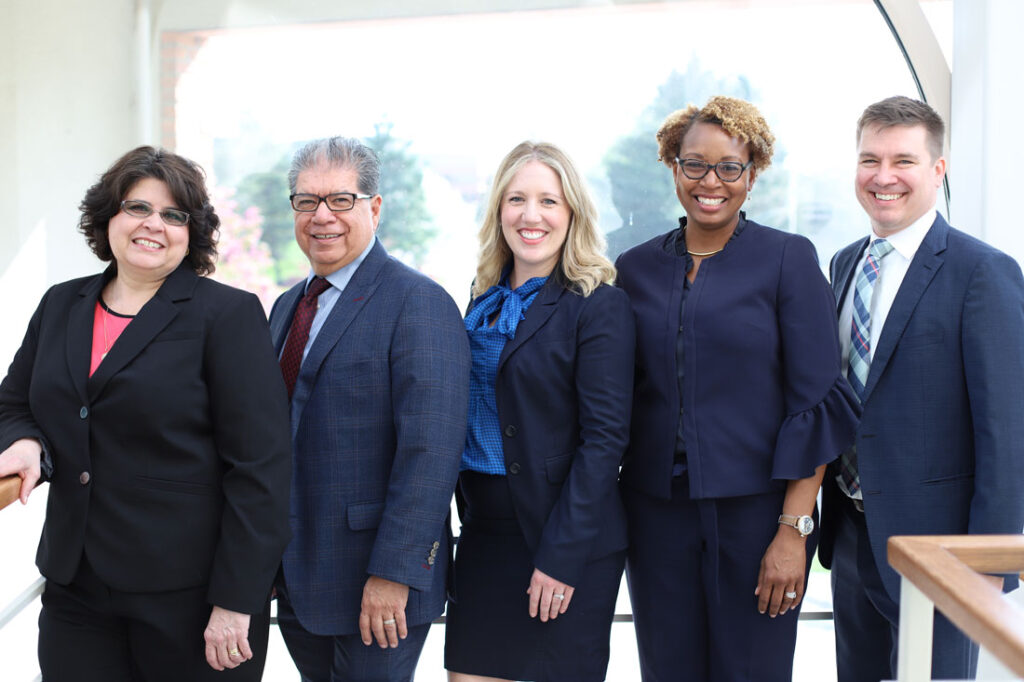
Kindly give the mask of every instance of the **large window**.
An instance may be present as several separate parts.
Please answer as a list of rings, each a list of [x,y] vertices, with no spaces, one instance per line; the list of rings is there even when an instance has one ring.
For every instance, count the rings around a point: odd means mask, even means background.
[[[824,260],[867,228],[852,191],[855,121],[865,104],[892,94],[917,95],[902,56],[872,2],[681,2],[573,7],[559,9],[292,25],[269,28],[164,34],[163,83],[177,83],[163,109],[165,142],[206,165],[226,205],[231,196],[243,231],[259,228],[268,258],[260,272],[248,267],[242,284],[271,291],[305,274],[305,265],[293,246],[282,172],[296,144],[309,138],[337,134],[369,138],[386,154],[385,201],[380,235],[390,249],[440,281],[462,303],[474,271],[478,210],[502,154],[524,138],[546,139],[562,146],[580,163],[598,200],[612,254],[672,227],[680,211],[668,170],[658,163],[653,134],[666,113],[719,92],[751,99],[761,108],[778,138],[775,162],[756,187],[747,214],[763,223],[810,236]],[[228,258],[225,276],[236,275]]]

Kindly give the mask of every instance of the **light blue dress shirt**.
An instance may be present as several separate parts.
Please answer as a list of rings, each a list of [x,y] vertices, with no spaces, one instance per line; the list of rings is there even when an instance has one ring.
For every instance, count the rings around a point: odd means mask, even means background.
[[[347,285],[358,268],[373,248],[377,241],[376,237],[367,244],[367,247],[351,262],[324,277],[332,285],[320,295],[318,301],[318,307],[311,325],[309,337],[303,351],[303,363],[316,338]],[[297,423],[297,419],[301,416],[305,401],[296,394],[292,397],[291,410],[292,424]],[[306,290],[310,283],[317,275],[311,270],[307,277],[306,284]]]

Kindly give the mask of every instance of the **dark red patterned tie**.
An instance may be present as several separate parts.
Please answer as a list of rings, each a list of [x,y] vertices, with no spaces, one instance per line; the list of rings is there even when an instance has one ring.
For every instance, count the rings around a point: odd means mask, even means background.
[[[320,294],[330,287],[330,283],[322,277],[315,277],[309,285],[306,293],[299,302],[295,311],[284,349],[280,359],[280,364],[288,392],[289,400],[292,397],[303,357],[303,353],[309,336],[311,325],[318,307],[317,300]]]

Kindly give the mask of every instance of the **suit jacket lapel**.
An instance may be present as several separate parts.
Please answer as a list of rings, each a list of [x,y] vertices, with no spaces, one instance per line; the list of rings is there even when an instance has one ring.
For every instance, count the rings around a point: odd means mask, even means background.
[[[382,273],[390,258],[378,240],[365,259],[359,266],[346,286],[314,340],[300,368],[292,401],[300,398],[304,401],[308,398],[320,367],[379,286]]]
[[[107,356],[100,364],[96,371],[87,381],[88,395],[91,401],[100,393],[110,378],[127,365],[146,348],[149,344],[178,314],[177,301],[190,299],[199,277],[183,263],[165,280],[156,293],[143,307],[114,343]]]
[[[269,321],[275,354],[279,357],[283,349],[297,305],[305,290],[306,281],[303,280],[284,293],[277,303]]]
[[[837,261],[832,283],[837,302],[837,311],[841,308],[854,278],[855,266],[868,243],[870,238],[865,238],[856,244],[856,248],[847,249],[840,253],[840,257]]]
[[[80,299],[71,306],[68,315],[68,323],[66,357],[70,376],[83,404],[89,403],[89,395],[87,389],[91,359],[93,328],[95,317],[95,306],[104,285],[112,276],[113,268],[108,268],[106,272],[87,281],[79,291]]]
[[[889,312],[876,347],[865,388],[865,401],[867,400],[889,361],[918,303],[932,280],[944,263],[942,253],[946,248],[949,226],[941,216],[937,216],[935,221],[922,242],[909,267]]]
[[[536,298],[527,310],[524,317],[518,325],[513,339],[506,343],[499,359],[498,368],[499,373],[507,360],[520,346],[543,326],[555,311],[557,302],[565,291],[558,269],[559,265],[542,287]]]

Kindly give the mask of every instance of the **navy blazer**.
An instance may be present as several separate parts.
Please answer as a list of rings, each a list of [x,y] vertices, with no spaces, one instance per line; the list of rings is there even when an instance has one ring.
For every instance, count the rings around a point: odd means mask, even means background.
[[[618,289],[602,284],[586,298],[566,286],[557,268],[536,296],[498,360],[495,391],[507,475],[517,517],[537,569],[569,585],[577,585],[587,563],[627,547],[626,517],[617,486],[619,468],[628,438],[633,375],[634,329],[627,297]]]
[[[722,252],[703,261],[689,292],[684,313],[680,318],[686,259],[675,254],[676,229],[624,252],[618,259],[618,283],[629,295],[637,326],[637,364],[631,437],[622,472],[623,484],[664,499],[670,498],[679,413],[682,408],[691,498],[696,499],[748,495],[784,490],[788,480],[810,477],[816,467],[834,460],[852,441],[858,413],[857,399],[841,374],[839,338],[836,329],[834,299],[818,265],[813,245],[804,237],[765,227],[741,217],[745,224]],[[679,396],[676,345],[679,333],[683,334],[685,395]]]
[[[95,305],[113,271],[56,285],[43,297],[0,390],[0,452],[20,437],[39,437],[52,460],[53,468],[37,562],[42,575],[61,585],[72,581],[84,550],[96,574],[112,588],[129,592],[167,591],[208,585],[209,602],[238,612],[259,613],[264,607],[288,537],[287,499],[290,468],[286,391],[270,342],[263,308],[255,296],[197,275],[184,263],[170,275],[129,324],[93,375],[89,377]]]
[[[410,586],[406,615],[409,626],[428,623],[443,612],[449,552],[448,514],[465,438],[470,363],[469,346],[458,308],[441,286],[389,256],[378,240],[352,277],[309,349],[298,375],[294,395],[305,400],[303,412],[292,422],[293,468],[291,519],[294,537],[284,554],[283,571],[293,608],[304,629],[319,635],[344,635],[357,633],[363,586],[370,574]],[[305,285],[303,281],[279,297],[271,313],[271,329],[276,349],[280,352]]]
[[[869,539],[877,566],[890,597],[899,602],[899,575],[888,565],[886,543],[890,535],[1020,533],[1024,522],[1024,279],[1016,262],[1007,255],[951,227],[938,215],[911,263],[890,310],[875,351],[866,386],[862,420],[855,440]],[[819,553],[823,566],[831,566],[837,521],[838,486],[831,468],[823,486],[822,534]],[[841,306],[868,241],[867,237],[844,248],[832,259],[831,274],[837,305]],[[1018,582],[1011,576],[1005,584],[1009,590]]]

